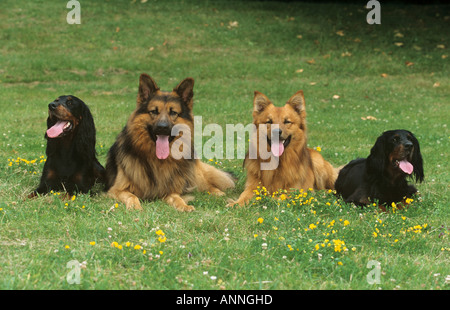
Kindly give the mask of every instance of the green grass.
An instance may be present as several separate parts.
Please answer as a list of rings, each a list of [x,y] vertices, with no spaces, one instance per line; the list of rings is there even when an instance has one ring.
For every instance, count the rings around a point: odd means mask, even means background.
[[[255,1],[146,1],[81,1],[81,25],[67,25],[65,3],[56,4],[44,1],[6,1],[0,3],[0,289],[381,289],[449,289],[445,279],[449,274],[449,182],[448,159],[449,148],[450,42],[446,30],[450,27],[449,6],[419,6],[382,3],[381,25],[368,25],[365,20],[368,11],[360,4],[345,4]],[[144,202],[144,212],[132,212],[104,195],[79,195],[72,201],[61,200],[56,193],[30,200],[26,199],[27,194],[37,186],[43,166],[47,105],[59,95],[74,94],[88,103],[96,121],[98,158],[104,165],[107,152],[135,106],[138,78],[142,72],[149,73],[163,90],[170,90],[187,76],[195,78],[194,114],[203,117],[203,124],[251,123],[253,91],[259,90],[280,106],[300,88],[305,92],[310,147],[321,147],[323,156],[337,167],[357,157],[366,157],[376,138],[385,130],[401,128],[413,131],[420,142],[425,164],[426,181],[418,186],[422,199],[415,199],[407,210],[390,210],[384,213],[372,206],[363,209],[348,205],[328,192],[306,192],[306,196],[276,201],[263,196],[249,207],[229,209],[225,207],[227,197],[237,198],[244,186],[245,176],[240,159],[216,159],[211,164],[236,173],[238,185],[223,198],[210,197],[207,193],[195,193],[195,213],[181,213],[160,201]],[[366,278],[371,269],[366,267],[370,260],[381,262],[381,284],[370,285]],[[67,263],[72,260],[81,262],[81,284],[69,284]],[[376,120],[363,120],[370,115]]]

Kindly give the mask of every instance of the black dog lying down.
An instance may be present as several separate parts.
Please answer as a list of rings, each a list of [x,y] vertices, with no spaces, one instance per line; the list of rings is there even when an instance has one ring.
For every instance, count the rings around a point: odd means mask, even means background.
[[[103,167],[98,161],[96,157],[95,145],[96,141],[96,131],[92,115],[87,105],[81,100],[74,96],[61,96],[49,104],[49,115],[47,121],[47,131],[45,135],[47,142],[46,154],[47,158],[38,188],[29,195],[30,199],[38,194],[43,194],[52,190],[57,191],[66,191],[70,196],[75,192],[87,193],[97,180],[104,183],[105,171]]]
[[[423,162],[418,141],[412,133],[406,130],[391,130],[383,133],[377,140],[368,157],[356,159],[347,164],[340,172],[335,184],[336,193],[342,196],[345,202],[352,202],[358,205],[365,205],[373,202],[378,201],[380,205],[395,202],[400,202],[405,198],[409,198],[418,190],[413,186],[408,184],[406,178],[413,175],[417,181],[422,182],[424,178]]]

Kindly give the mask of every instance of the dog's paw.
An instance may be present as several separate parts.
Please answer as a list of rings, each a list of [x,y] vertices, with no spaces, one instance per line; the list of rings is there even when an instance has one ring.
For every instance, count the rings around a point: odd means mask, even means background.
[[[143,209],[139,200],[136,196],[132,197],[129,197],[126,202],[126,209],[129,210],[143,210]]]
[[[183,212],[191,212],[195,210],[194,206],[190,205],[179,205],[181,206],[176,206],[176,209]]]
[[[228,198],[227,201],[226,207],[230,207],[239,206],[236,201],[230,198]]]
[[[209,193],[216,196],[224,196],[225,194],[224,192],[219,189],[215,187],[213,187],[209,189]]]

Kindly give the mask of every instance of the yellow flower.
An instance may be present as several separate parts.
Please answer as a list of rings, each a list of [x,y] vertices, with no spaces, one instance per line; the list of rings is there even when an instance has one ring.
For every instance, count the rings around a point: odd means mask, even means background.
[[[343,224],[345,225],[343,226],[346,226],[350,224],[351,223],[347,220],[345,220]]]
[[[158,239],[158,241],[162,243],[166,242],[167,238],[164,236],[160,236]]]
[[[129,247],[131,244],[129,241],[125,243],[126,247]]]
[[[260,223],[263,223],[264,219],[263,218],[259,218],[256,220]]]
[[[319,152],[321,152],[321,147],[319,146],[315,148],[317,149],[316,150]]]
[[[335,249],[334,247],[335,252],[341,252],[342,250],[346,251],[346,247],[341,247],[346,244],[345,243],[345,242],[338,239],[336,240],[332,240],[333,244],[334,242]]]
[[[372,234],[374,238],[376,238],[378,234],[376,232],[372,232],[374,233]]]
[[[309,227],[311,229],[315,229],[317,226],[313,224],[310,224]]]
[[[160,229],[155,232],[156,234],[162,236],[160,235],[164,236],[164,232]]]
[[[336,263],[341,266],[344,264],[341,262]]]
[[[96,243],[97,242],[93,241],[89,243],[90,245],[94,246]]]
[[[137,245],[133,248],[136,250],[138,250],[142,248],[140,245]]]
[[[69,245],[65,245],[65,249],[70,249],[70,246]]]

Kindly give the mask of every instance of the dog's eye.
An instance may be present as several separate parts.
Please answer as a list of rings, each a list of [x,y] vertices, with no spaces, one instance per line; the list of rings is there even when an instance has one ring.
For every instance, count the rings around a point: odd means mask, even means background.
[[[178,116],[178,113],[172,110],[169,112],[170,117],[171,116]]]
[[[394,143],[398,143],[399,141],[399,137],[398,136],[394,136],[392,140]]]
[[[158,115],[159,113],[157,109],[149,111],[149,113],[154,115]]]
[[[286,119],[284,122],[284,124],[291,124],[292,122]]]
[[[272,124],[273,122],[270,118],[267,122],[266,120],[266,124]]]

